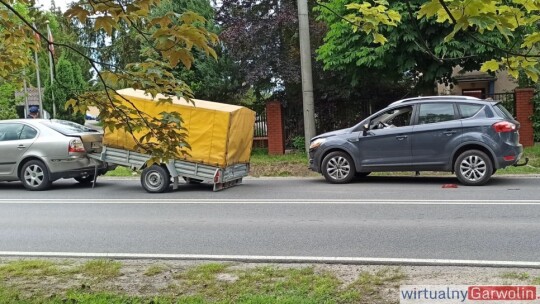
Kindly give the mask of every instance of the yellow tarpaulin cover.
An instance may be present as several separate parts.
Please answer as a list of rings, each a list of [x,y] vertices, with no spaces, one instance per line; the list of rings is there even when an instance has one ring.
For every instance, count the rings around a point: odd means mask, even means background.
[[[255,112],[245,107],[201,100],[193,99],[194,105],[182,99],[172,97],[173,104],[165,104],[157,105],[157,100],[166,96],[158,95],[154,101],[150,95],[146,95],[143,90],[123,89],[117,92],[131,102],[138,108],[148,114],[157,117],[162,112],[179,112],[184,122],[184,126],[187,130],[188,135],[187,142],[191,145],[190,155],[184,160],[223,167],[239,163],[249,163],[252,148],[255,118]],[[136,145],[131,135],[122,130],[109,131],[105,130],[103,145],[126,150],[136,150]],[[143,131],[135,135],[138,139],[142,135]],[[117,95],[118,100],[121,100]]]

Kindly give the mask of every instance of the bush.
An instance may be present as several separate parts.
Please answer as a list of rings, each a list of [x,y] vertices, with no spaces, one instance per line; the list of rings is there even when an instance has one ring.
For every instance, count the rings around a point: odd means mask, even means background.
[[[293,148],[294,148],[300,151],[305,151],[305,137],[301,136],[297,136],[293,138],[292,142]]]

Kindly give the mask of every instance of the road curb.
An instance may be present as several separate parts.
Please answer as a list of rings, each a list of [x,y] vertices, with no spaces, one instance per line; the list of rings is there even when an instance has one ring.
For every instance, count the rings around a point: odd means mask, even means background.
[[[290,264],[294,263],[309,264],[335,264],[358,265],[378,265],[401,266],[445,266],[468,267],[486,267],[509,268],[529,268],[540,269],[540,262],[522,261],[505,261],[471,260],[433,259],[386,258],[362,257],[314,257],[292,256],[267,256],[245,255],[223,255],[169,254],[148,254],[126,253],[89,253],[67,252],[22,252],[4,251],[0,253],[0,257],[22,257],[45,258],[102,258],[120,260],[128,260],[139,259],[146,260],[150,259],[159,260],[182,260],[191,261],[195,260],[206,261],[236,262],[259,263],[283,263]]]
[[[245,180],[309,180],[324,180],[322,176],[290,176],[284,177],[262,176],[249,176],[242,178]],[[102,176],[98,177],[98,183],[100,179],[101,180],[139,180],[141,176],[137,175],[135,176]],[[536,179],[540,178],[540,175],[536,174],[507,174],[494,176],[495,178],[499,177],[512,178],[527,178]],[[455,175],[423,175],[422,178],[430,177],[437,178],[455,178]],[[390,177],[394,178],[399,177],[412,177],[404,175],[398,176],[392,176],[372,176],[376,178],[383,177]]]

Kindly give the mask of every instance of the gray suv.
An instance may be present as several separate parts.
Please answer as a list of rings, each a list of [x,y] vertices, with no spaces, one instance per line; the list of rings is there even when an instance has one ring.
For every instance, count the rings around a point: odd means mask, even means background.
[[[484,185],[497,169],[517,164],[522,156],[523,148],[519,141],[519,124],[500,102],[462,96],[433,96],[412,98],[396,101],[384,109],[368,117],[353,127],[322,134],[311,139],[309,154],[309,165],[311,170],[321,173],[329,183],[349,183],[353,178],[366,176],[372,172],[395,171],[443,171],[454,172],[461,183],[465,185]]]

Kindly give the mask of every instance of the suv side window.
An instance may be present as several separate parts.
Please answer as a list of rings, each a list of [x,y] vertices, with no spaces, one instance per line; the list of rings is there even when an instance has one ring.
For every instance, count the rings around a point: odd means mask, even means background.
[[[474,116],[484,107],[483,105],[473,104],[458,104],[459,109],[461,113],[461,118],[469,118]]]
[[[420,109],[419,108],[418,124],[426,124],[442,122],[453,120],[455,119],[455,112],[453,103],[427,103],[419,105]]]

